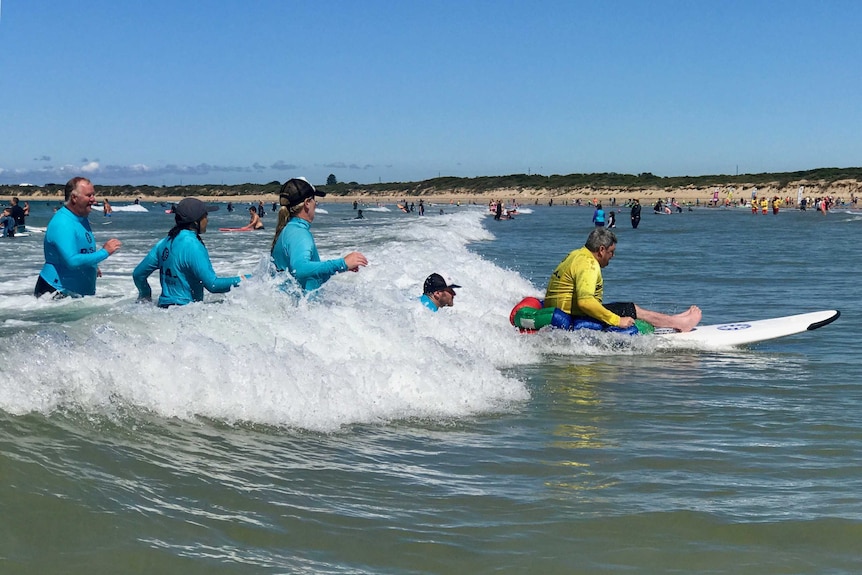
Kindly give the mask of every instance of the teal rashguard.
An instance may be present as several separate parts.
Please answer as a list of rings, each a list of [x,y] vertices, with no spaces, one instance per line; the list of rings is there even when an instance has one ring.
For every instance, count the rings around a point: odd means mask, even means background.
[[[241,278],[237,276],[220,278],[216,274],[212,266],[207,249],[197,236],[196,232],[187,229],[180,231],[175,238],[165,237],[156,244],[134,270],[133,277],[140,298],[150,299],[152,294],[147,278],[158,268],[160,274],[161,294],[158,301],[158,306],[165,307],[172,305],[185,305],[194,301],[203,301],[203,288],[212,293],[224,293],[240,283]]]
[[[295,217],[290,220],[281,232],[272,251],[272,256],[276,267],[279,271],[286,270],[297,280],[303,290],[308,291],[318,289],[331,277],[337,273],[347,271],[348,267],[343,258],[321,261],[314,240],[310,231],[310,223],[301,218]]]
[[[423,294],[419,299],[422,304],[427,308],[434,312],[437,312],[439,308],[436,304],[427,294]]]
[[[59,292],[68,295],[95,295],[98,264],[109,257],[109,253],[103,248],[98,250],[88,218],[76,215],[63,205],[54,215],[48,224],[43,242],[45,262],[39,276]]]

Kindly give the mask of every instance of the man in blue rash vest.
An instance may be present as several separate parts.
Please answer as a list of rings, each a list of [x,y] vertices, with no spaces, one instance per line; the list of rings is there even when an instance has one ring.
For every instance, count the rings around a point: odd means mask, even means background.
[[[341,258],[321,261],[310,228],[315,216],[317,201],[314,196],[325,196],[325,192],[317,191],[305,178],[294,178],[287,181],[280,190],[278,220],[271,251],[274,264],[279,271],[288,271],[305,291],[317,290],[331,277],[337,273],[350,270],[355,272],[369,262],[361,252],[352,252]]]
[[[121,247],[121,242],[115,238],[109,239],[98,251],[88,217],[96,201],[94,187],[88,178],[76,177],[68,181],[65,187],[65,203],[54,215],[48,224],[43,242],[45,261],[34,290],[34,296],[39,297],[46,293],[54,293],[54,298],[69,296],[77,297],[95,294],[96,278],[102,276],[98,265]]]
[[[436,313],[440,307],[448,307],[454,305],[454,298],[456,294],[453,288],[460,288],[461,286],[448,281],[438,273],[433,273],[426,278],[423,287],[423,295],[419,298],[421,303],[427,308]]]
[[[185,305],[195,301],[202,301],[204,288],[213,293],[224,293],[240,283],[241,277],[237,276],[225,277],[218,277],[213,269],[207,249],[200,237],[206,230],[208,222],[208,212],[217,210],[218,206],[208,206],[196,198],[185,198],[174,207],[176,225],[169,231],[167,237],[160,240],[134,270],[133,278],[139,293],[139,301],[151,301],[152,292],[147,279],[157,268],[160,273],[160,281],[162,292],[158,301],[159,307],[168,307],[172,305]]]

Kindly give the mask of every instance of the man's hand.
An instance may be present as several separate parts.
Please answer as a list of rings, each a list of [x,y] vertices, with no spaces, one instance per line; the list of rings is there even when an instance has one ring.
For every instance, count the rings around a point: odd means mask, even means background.
[[[635,325],[635,321],[633,318],[629,317],[620,317],[620,321],[619,326],[621,328],[627,328],[631,327]]]
[[[349,270],[354,272],[358,271],[359,267],[367,266],[368,262],[366,258],[362,253],[358,252],[351,252],[344,257],[345,262]]]
[[[120,240],[116,239],[117,238],[112,238],[105,242],[103,248],[111,255],[120,248],[122,244],[121,244]]]

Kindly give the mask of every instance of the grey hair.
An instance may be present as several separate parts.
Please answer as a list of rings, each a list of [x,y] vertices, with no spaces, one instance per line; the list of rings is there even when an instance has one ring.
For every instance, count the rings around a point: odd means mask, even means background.
[[[592,252],[597,252],[602,247],[609,248],[617,243],[617,238],[614,232],[602,227],[598,227],[591,231],[585,243],[585,247]]]

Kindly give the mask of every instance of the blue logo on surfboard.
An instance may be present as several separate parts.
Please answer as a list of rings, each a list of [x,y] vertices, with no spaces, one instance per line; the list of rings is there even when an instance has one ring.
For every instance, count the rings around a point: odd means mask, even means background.
[[[748,323],[734,323],[732,324],[728,324],[717,327],[718,330],[725,331],[737,331],[747,329],[753,326]]]

